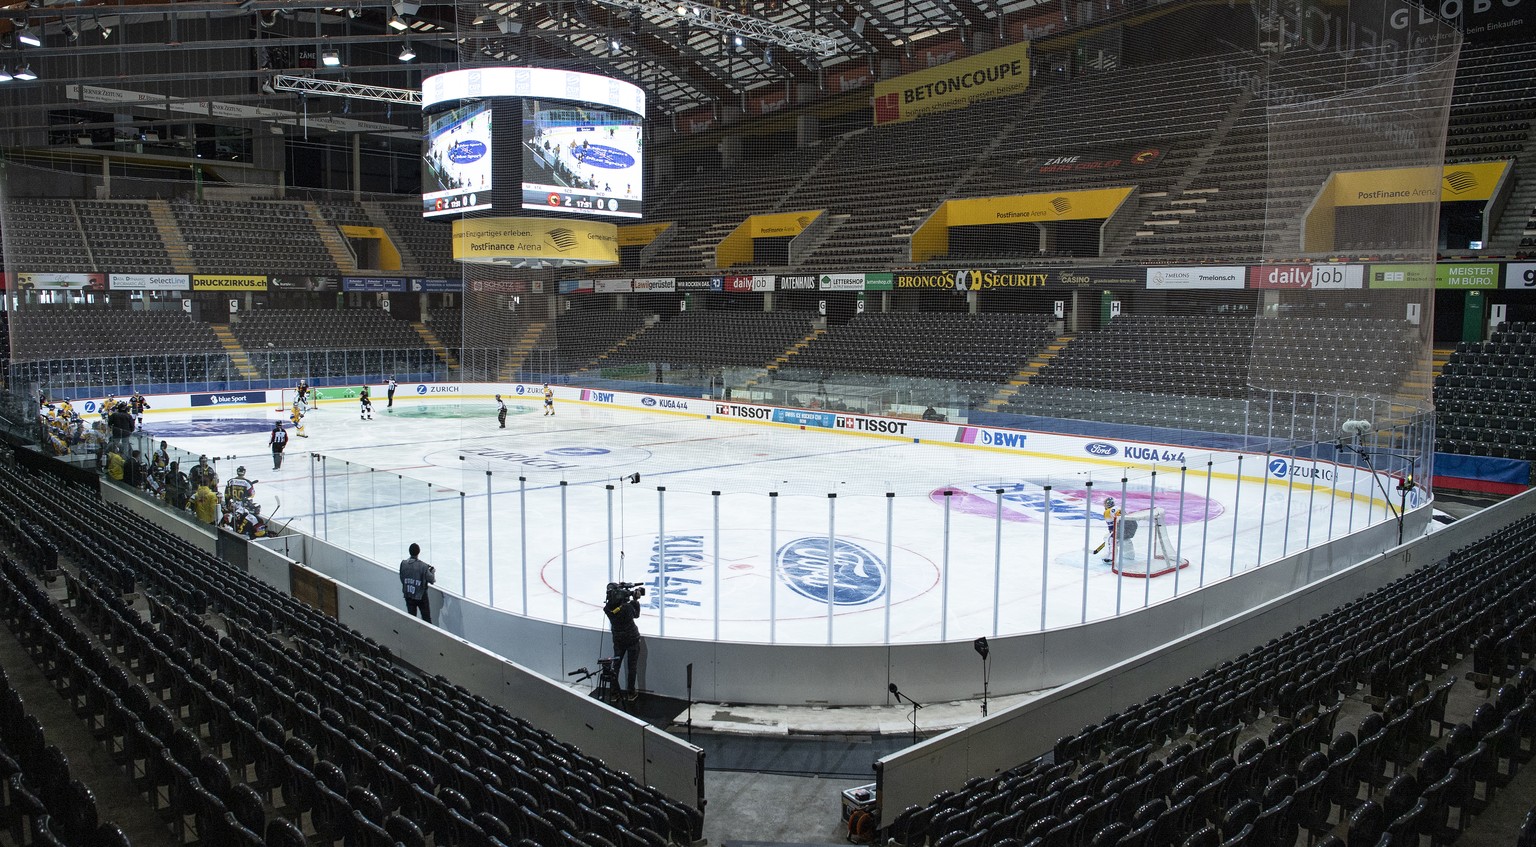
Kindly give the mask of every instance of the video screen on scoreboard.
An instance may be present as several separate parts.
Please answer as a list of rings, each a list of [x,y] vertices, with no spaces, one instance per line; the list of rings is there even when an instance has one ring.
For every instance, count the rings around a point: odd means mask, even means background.
[[[634,114],[563,102],[525,99],[523,113],[522,208],[583,215],[641,218],[643,207],[642,139],[644,118]]]
[[[427,120],[422,172],[423,216],[430,217],[492,208],[491,193],[493,186],[491,109],[488,103],[472,103],[429,116]]]

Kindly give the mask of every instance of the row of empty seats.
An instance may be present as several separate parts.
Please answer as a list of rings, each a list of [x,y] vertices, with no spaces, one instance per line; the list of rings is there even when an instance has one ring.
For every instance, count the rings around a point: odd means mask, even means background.
[[[379,645],[137,518],[61,481],[34,480],[0,467],[0,538],[20,553],[39,547],[3,572],[13,589],[47,624],[38,652],[70,704],[183,843],[227,845],[348,843],[366,845],[580,845],[646,847],[697,840],[703,816],[439,677],[423,677],[396,663]],[[63,579],[68,605],[57,604],[44,585]]]
[[[1016,847],[1185,845],[1189,847],[1289,847],[1304,835],[1308,844],[1355,847],[1454,843],[1536,753],[1536,573],[1532,569],[1536,522],[1527,519],[1150,699],[1059,740],[1052,754],[937,796],[896,816],[888,834],[899,844],[941,847]],[[1447,672],[1464,669],[1482,693]]]

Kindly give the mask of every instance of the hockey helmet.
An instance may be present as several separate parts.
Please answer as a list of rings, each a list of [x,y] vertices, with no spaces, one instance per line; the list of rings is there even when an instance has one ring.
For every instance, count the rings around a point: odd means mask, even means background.
[[[1104,504],[1106,508],[1114,508],[1117,502],[1111,497],[1106,497]]]
[[[239,466],[236,471],[238,476],[244,476],[246,472],[246,468],[243,466]]]

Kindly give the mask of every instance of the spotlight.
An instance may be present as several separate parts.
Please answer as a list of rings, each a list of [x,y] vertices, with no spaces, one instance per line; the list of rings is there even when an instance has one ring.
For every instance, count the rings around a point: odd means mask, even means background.
[[[676,14],[679,16],[686,16],[688,13],[688,6],[685,4],[679,4],[676,10]]]
[[[24,25],[17,37],[17,41],[23,45],[35,47],[41,46],[41,39],[28,25]]]
[[[619,40],[615,38],[616,39],[611,39],[609,45],[611,53],[616,54],[620,52],[622,46]]]
[[[325,49],[321,55],[321,61],[324,66],[329,67],[338,67],[342,64],[338,53],[333,49]]]
[[[0,83],[12,81],[14,78],[6,66],[0,64]]]
[[[38,76],[32,70],[29,64],[24,64],[14,73],[14,78],[18,80],[29,81],[37,80]]]
[[[409,28],[409,24],[404,19],[398,15],[392,15],[387,23],[389,27],[397,31],[403,31]]]
[[[62,27],[62,33],[68,42],[73,43],[77,42],[79,37],[78,32],[74,29],[66,25]]]
[[[498,28],[503,34],[512,35],[516,35],[522,32],[523,28],[523,23],[504,17],[498,19],[497,24]]]
[[[416,58],[416,54],[409,42],[406,42],[398,57],[400,62],[410,62]]]
[[[395,13],[402,16],[413,16],[419,13],[421,6],[421,2],[413,2],[410,0],[394,0],[391,5]]]

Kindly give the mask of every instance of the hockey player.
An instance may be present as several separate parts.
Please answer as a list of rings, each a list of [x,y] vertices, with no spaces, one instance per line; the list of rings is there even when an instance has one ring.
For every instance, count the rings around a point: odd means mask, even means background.
[[[301,379],[296,388],[296,396],[295,405],[306,410],[311,408],[310,397],[310,390],[307,381]]]
[[[227,481],[224,489],[226,501],[240,502],[249,500],[253,494],[255,482],[245,477],[246,469],[243,465],[236,470],[236,476]]]
[[[1127,517],[1123,509],[1115,508],[1113,498],[1106,498],[1105,518],[1109,534],[1109,544],[1104,561],[1117,568],[1122,567],[1122,562],[1134,562],[1136,558],[1133,539],[1137,526],[1137,522]]]
[[[198,464],[192,468],[188,475],[190,484],[193,489],[204,486],[212,490],[218,490],[218,475],[215,469],[211,466],[207,455],[200,455]]]
[[[497,416],[499,424],[499,428],[504,429],[508,411],[506,404],[500,394],[496,394],[496,399],[498,406]]]
[[[168,505],[175,509],[183,509],[187,507],[190,494],[188,476],[179,470],[179,462],[173,460],[165,471],[165,499]]]
[[[552,416],[555,414],[554,405],[554,394],[547,382],[543,386],[544,408],[544,416]]]
[[[300,437],[308,437],[302,422],[304,414],[300,400],[296,400],[293,405],[290,412],[290,419],[294,428],[294,434]]]
[[[164,469],[170,465],[171,461],[168,452],[168,445],[166,441],[162,440],[152,456],[152,465],[156,470]]]
[[[363,385],[359,393],[360,407],[360,419],[365,420],[371,420],[372,405],[369,386]]]
[[[143,412],[150,407],[142,394],[136,391],[130,399],[129,404],[130,410],[134,417],[136,425],[139,429],[143,428]]]
[[[1111,497],[1105,499],[1103,512],[1106,534],[1099,548],[1102,554],[1101,559],[1104,563],[1112,563],[1112,557],[1114,553],[1114,544],[1113,539],[1116,521],[1121,512],[1116,509],[1116,501]]]

